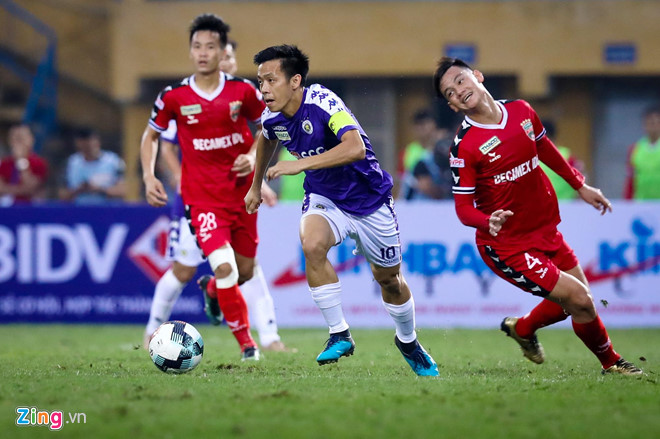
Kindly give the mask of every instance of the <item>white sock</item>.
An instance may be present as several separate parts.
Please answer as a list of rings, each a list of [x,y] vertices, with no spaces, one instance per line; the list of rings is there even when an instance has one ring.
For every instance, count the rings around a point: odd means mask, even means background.
[[[250,324],[255,327],[259,335],[260,346],[267,346],[276,341],[280,341],[273,302],[261,266],[255,265],[254,274],[251,279],[240,286],[240,288],[246,302],[249,314]]]
[[[185,285],[178,280],[170,267],[160,279],[156,285],[154,295],[152,302],[149,320],[146,329],[146,334],[151,334],[164,322],[170,318],[173,306],[180,295]]]
[[[398,305],[387,303],[383,301],[383,305],[394,321],[396,329],[396,334],[399,340],[404,343],[408,343],[413,342],[417,338],[415,328],[415,313],[413,296],[404,304]]]
[[[349,327],[344,317],[341,305],[341,282],[324,285],[317,287],[309,287],[313,299],[323,315],[329,328],[330,334],[347,330]]]

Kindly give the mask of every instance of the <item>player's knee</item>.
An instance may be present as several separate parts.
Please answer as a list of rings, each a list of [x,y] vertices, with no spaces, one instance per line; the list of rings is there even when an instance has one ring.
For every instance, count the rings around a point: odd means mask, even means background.
[[[253,265],[251,269],[240,269],[243,267],[239,267],[238,278],[238,284],[241,285],[246,282],[250,280],[254,277],[254,267]]]
[[[186,284],[192,280],[197,270],[197,267],[192,267],[181,264],[175,261],[172,267],[173,273],[179,282]]]
[[[302,240],[302,248],[306,261],[325,260],[329,248],[326,243],[319,239],[315,237],[307,237]]]
[[[397,294],[401,293],[401,278],[399,272],[388,272],[374,272],[374,277],[381,287],[385,291],[390,294]]]
[[[214,250],[208,257],[209,263],[214,272],[216,279],[216,285],[220,288],[229,288],[237,284],[239,280],[239,273],[234,253],[231,246],[227,246]]]
[[[590,294],[588,289],[582,285],[571,292],[570,298],[570,302],[571,314],[575,316],[580,314],[583,315],[595,316],[596,312],[595,307],[592,296]]]

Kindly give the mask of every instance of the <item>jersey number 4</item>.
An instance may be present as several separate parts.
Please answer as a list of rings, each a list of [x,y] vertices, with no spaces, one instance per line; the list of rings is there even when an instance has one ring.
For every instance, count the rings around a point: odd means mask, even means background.
[[[537,258],[532,256],[526,252],[525,253],[525,257],[527,265],[530,270],[534,269],[534,267],[538,265],[541,266],[542,262]],[[534,272],[538,274],[539,274],[541,278],[543,278],[547,272],[548,268],[546,267],[540,267],[539,269]]]

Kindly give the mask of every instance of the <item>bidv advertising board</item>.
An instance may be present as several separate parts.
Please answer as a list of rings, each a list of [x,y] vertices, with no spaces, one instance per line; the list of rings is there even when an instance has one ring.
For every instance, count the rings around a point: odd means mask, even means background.
[[[169,224],[165,211],[144,206],[95,208],[61,207],[9,208],[0,210],[0,314],[3,322],[146,322],[155,281],[169,267],[164,255]],[[458,223],[452,202],[396,204],[401,231],[404,275],[414,294],[418,327],[496,327],[504,316],[525,314],[540,300],[495,277],[484,264],[474,247],[474,230]],[[593,296],[606,324],[613,327],[660,326],[660,203],[614,203],[614,213],[602,216],[581,201],[561,205],[563,222],[559,227],[575,250],[590,281]],[[300,205],[281,204],[273,208],[261,207],[259,215],[260,244],[258,258],[265,273],[276,308],[278,323],[281,327],[322,327],[325,323],[309,294],[304,274],[304,262],[298,236]],[[342,299],[347,320],[354,327],[392,327],[391,322],[381,303],[380,290],[362,256],[355,254],[353,242],[349,240],[331,250],[329,257],[339,274],[343,291]],[[204,320],[201,294],[191,282],[175,306],[172,317],[194,322]]]

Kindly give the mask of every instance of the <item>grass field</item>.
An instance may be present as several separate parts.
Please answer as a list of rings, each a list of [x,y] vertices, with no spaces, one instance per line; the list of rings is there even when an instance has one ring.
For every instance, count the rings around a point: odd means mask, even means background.
[[[419,330],[420,338],[439,364],[441,379],[416,378],[393,345],[393,330],[352,330],[357,344],[355,355],[336,364],[319,367],[314,360],[328,335],[323,329],[281,330],[284,342],[299,349],[297,353],[267,353],[260,363],[245,364],[238,361],[237,348],[227,329],[197,325],[205,340],[205,356],[200,366],[189,374],[177,376],[161,373],[151,362],[146,351],[138,347],[143,328],[136,326],[49,326],[7,325],[0,327],[6,344],[1,351],[0,429],[2,437],[157,438],[490,438],[660,438],[660,390],[658,386],[660,355],[660,330],[610,330],[617,351],[646,370],[642,377],[601,376],[597,361],[569,330],[546,330],[539,334],[548,358],[544,365],[534,365],[523,358],[515,343],[496,330]],[[63,428],[56,433],[45,426],[16,426],[17,406],[63,412]]]

